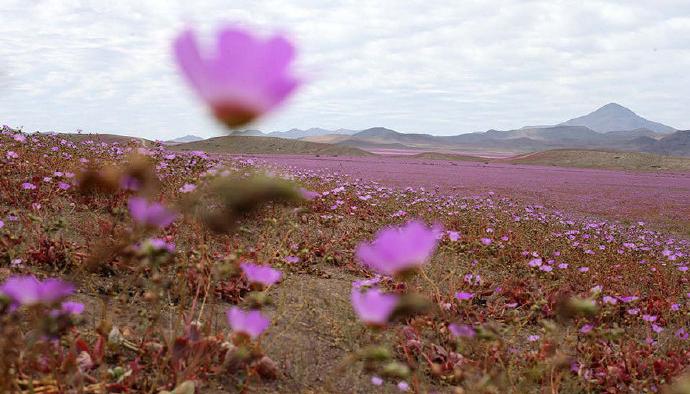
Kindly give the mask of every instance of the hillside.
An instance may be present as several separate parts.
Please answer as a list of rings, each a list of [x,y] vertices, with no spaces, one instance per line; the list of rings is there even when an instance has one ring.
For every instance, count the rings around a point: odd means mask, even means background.
[[[523,164],[568,167],[647,171],[690,171],[690,158],[686,157],[667,156],[648,153],[592,150],[574,150],[560,149],[528,154],[502,160],[501,161],[516,164]]]
[[[143,138],[119,135],[111,134],[105,134],[85,133],[81,134],[71,133],[59,133],[58,135],[62,138],[77,143],[90,140],[95,142],[112,144],[113,143],[126,144],[132,142],[140,142],[145,144],[152,143],[152,141]]]
[[[356,148],[290,139],[286,139],[271,137],[227,136],[221,136],[199,141],[171,146],[170,150],[187,151],[193,151],[197,150],[212,153],[249,154],[313,154],[339,156],[368,156],[373,154]]]

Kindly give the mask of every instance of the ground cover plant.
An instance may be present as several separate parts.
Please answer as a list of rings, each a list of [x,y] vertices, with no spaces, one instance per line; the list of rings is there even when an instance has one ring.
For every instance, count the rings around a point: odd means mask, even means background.
[[[510,199],[509,195],[489,191],[473,195],[409,184],[392,186],[325,168],[312,169],[244,158],[210,157],[204,152],[170,152],[164,146],[83,141],[73,142],[53,133],[29,134],[4,126],[0,142],[0,391],[31,393],[88,392],[459,392],[686,392],[682,378],[690,365],[689,241],[652,229],[643,222],[621,223],[576,215]],[[200,64],[192,33],[184,33],[175,46],[186,74],[220,121],[236,128],[278,105],[298,83],[282,74],[291,57],[290,44],[281,39],[259,41],[244,31],[229,29],[219,35],[220,49],[241,48],[266,55],[247,58],[277,64],[255,79],[233,79],[238,74],[255,71],[245,63],[231,67],[223,57]]]

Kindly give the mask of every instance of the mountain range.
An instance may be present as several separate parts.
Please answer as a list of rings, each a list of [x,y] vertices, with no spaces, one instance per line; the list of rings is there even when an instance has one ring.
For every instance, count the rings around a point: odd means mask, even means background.
[[[609,103],[586,115],[574,118],[555,125],[528,126],[518,129],[502,131],[492,130],[448,136],[438,136],[421,133],[402,133],[383,127],[375,127],[360,131],[346,129],[330,130],[319,128],[311,128],[306,130],[296,129],[266,133],[256,130],[237,131],[233,135],[274,137],[340,145],[372,151],[398,150],[487,152],[522,153],[558,149],[601,149],[633,151],[672,155],[690,156],[690,132],[677,130],[669,126],[643,118],[624,106],[614,103]]]

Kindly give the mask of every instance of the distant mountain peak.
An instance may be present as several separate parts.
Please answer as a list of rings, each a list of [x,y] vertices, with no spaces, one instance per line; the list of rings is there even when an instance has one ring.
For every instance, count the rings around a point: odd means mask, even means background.
[[[671,133],[676,130],[669,126],[643,118],[631,110],[617,103],[612,103],[607,104],[588,114],[580,117],[574,118],[560,124],[562,126],[584,126],[598,132],[603,132],[629,130],[644,128],[651,130],[658,133]]]

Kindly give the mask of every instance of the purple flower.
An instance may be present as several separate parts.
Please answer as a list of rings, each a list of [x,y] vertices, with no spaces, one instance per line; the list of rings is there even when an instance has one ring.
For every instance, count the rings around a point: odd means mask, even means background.
[[[384,383],[383,379],[378,376],[372,376],[371,378],[371,382],[373,385],[380,386]]]
[[[605,304],[609,304],[613,305],[617,304],[618,300],[616,298],[607,295],[602,298],[602,300]]]
[[[80,315],[84,310],[84,304],[77,302],[70,301],[66,301],[61,304],[61,311],[67,314],[74,315]]]
[[[351,302],[354,309],[360,320],[369,325],[378,326],[382,326],[386,324],[391,315],[398,303],[399,297],[393,294],[384,294],[378,288],[373,288],[363,291],[353,287],[351,294]]]
[[[418,267],[426,263],[434,252],[438,242],[436,235],[440,232],[440,228],[429,228],[419,221],[411,221],[401,227],[391,227],[383,229],[378,232],[374,241],[370,243],[361,243],[356,250],[356,256],[367,267],[379,273],[386,275],[395,275]]]
[[[138,222],[143,225],[162,228],[166,227],[172,223],[175,219],[176,215],[168,210],[160,204],[155,202],[149,203],[146,199],[139,197],[131,197],[129,201],[129,210],[132,217]]]
[[[195,190],[196,188],[196,186],[194,184],[186,183],[179,189],[179,192],[184,193],[189,193]]]
[[[232,306],[226,313],[229,325],[234,332],[248,336],[252,339],[256,339],[261,333],[267,329],[271,321],[258,310],[245,311],[236,306]]]
[[[36,188],[37,187],[33,184],[29,182],[25,182],[23,183],[22,184],[22,188],[26,190],[35,190]]]
[[[540,338],[540,336],[538,335],[529,335],[527,339],[530,342],[535,342],[539,340]]]
[[[455,295],[456,298],[461,301],[465,300],[469,300],[473,298],[474,297],[474,293],[466,292],[457,292]]]
[[[231,128],[242,126],[252,121],[257,117],[271,110],[286,99],[301,82],[288,73],[294,56],[294,48],[288,40],[281,36],[276,36],[264,41],[245,30],[235,27],[228,27],[218,32],[215,52],[202,54],[195,34],[192,30],[183,31],[174,42],[174,54],[183,74],[202,99],[211,107],[216,118]]]
[[[644,321],[649,322],[654,322],[657,320],[657,316],[653,315],[644,314],[642,317]]]
[[[291,264],[298,263],[300,260],[300,258],[296,256],[286,256],[285,259],[286,262]]]
[[[652,326],[652,330],[657,334],[662,332],[664,328],[654,323],[650,326]]]
[[[487,246],[491,244],[492,242],[493,241],[489,238],[481,238],[480,241],[483,245]]]
[[[460,239],[460,235],[459,232],[455,231],[448,231],[447,233],[450,240],[454,242],[459,240]]]
[[[404,392],[405,392],[409,391],[410,387],[408,383],[404,381],[400,381],[397,385],[398,390]]]
[[[79,315],[83,312],[84,308],[84,304],[77,302],[70,301],[62,302],[60,309],[54,310],[50,312],[51,317],[56,317],[60,315]]]
[[[454,337],[458,337],[473,338],[476,334],[475,330],[471,326],[462,324],[462,326],[454,323],[450,323],[448,327],[450,332]]]
[[[593,327],[593,325],[591,324],[586,324],[582,326],[579,331],[583,334],[586,334],[592,331]]]
[[[165,251],[171,254],[175,252],[177,246],[173,243],[169,243],[164,240],[160,238],[150,238],[141,245],[145,247],[147,246],[151,248],[156,251]]]
[[[304,188],[300,188],[299,190],[300,194],[305,200],[309,200],[310,201],[315,199],[321,197],[321,194],[317,192],[311,191]]]
[[[63,190],[67,190],[71,188],[71,185],[67,183],[63,182],[59,182],[58,185],[59,188]]]
[[[620,300],[625,303],[629,303],[635,301],[639,299],[639,297],[635,296],[626,296],[624,297],[619,297]]]
[[[245,262],[240,265],[249,282],[263,285],[264,286],[269,286],[276,283],[281,279],[282,275],[281,271],[274,269],[269,266],[263,266]]]
[[[68,296],[73,293],[74,287],[70,284],[57,279],[47,279],[42,282],[31,276],[15,276],[7,279],[0,288],[0,292],[12,300],[13,304],[20,306],[34,305],[43,303],[46,304],[52,304]]]
[[[687,331],[683,328],[679,328],[674,334],[677,338],[684,340],[687,340],[690,336]]]

